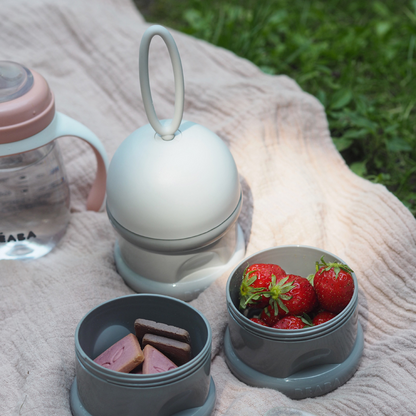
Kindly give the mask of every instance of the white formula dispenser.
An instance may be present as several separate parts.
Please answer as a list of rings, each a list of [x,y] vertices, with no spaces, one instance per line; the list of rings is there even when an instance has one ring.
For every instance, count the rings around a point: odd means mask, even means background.
[[[127,137],[114,154],[108,170],[107,189],[107,211],[110,221],[118,233],[118,239],[115,245],[115,260],[118,271],[128,285],[137,292],[154,293],[166,295],[189,301],[195,298],[224,272],[242,259],[245,254],[245,245],[242,231],[237,221],[242,205],[242,194],[235,162],[227,146],[217,135],[205,127],[189,121],[182,120],[184,99],[184,82],[181,61],[174,39],[164,27],[155,25],[145,31],[140,45],[139,66],[140,83],[145,110],[150,123],[140,128]],[[154,35],[159,35],[167,45],[173,67],[175,83],[175,107],[173,119],[160,121],[154,110],[149,83],[148,62],[150,42]]]

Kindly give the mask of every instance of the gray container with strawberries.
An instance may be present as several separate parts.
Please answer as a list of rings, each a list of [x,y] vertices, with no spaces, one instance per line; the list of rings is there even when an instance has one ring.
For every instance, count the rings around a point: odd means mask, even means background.
[[[240,287],[244,271],[248,265],[263,263],[278,264],[288,273],[305,277],[315,272],[315,264],[324,256],[327,262],[344,263],[341,259],[329,252],[309,246],[292,245],[272,248],[257,253],[247,258],[234,269],[229,278],[226,290],[228,314],[228,325],[225,335],[224,346],[227,364],[236,377],[252,386],[272,388],[282,392],[291,398],[298,399],[317,396],[328,393],[346,382],[355,372],[363,351],[363,332],[358,319],[357,305],[358,301],[358,283],[355,274],[351,272],[354,282],[354,290],[351,300],[343,310],[328,322],[307,328],[290,330],[266,327],[253,322],[239,310],[240,296]]]

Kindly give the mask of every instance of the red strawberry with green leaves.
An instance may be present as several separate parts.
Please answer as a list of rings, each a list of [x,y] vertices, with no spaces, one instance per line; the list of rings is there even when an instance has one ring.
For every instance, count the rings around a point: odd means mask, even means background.
[[[291,315],[298,316],[309,313],[314,309],[317,304],[317,299],[315,291],[308,279],[295,275],[288,275],[275,280],[277,281],[271,285],[269,303],[271,307],[266,311],[280,318],[286,315]]]
[[[316,273],[313,279],[313,283],[318,299],[320,306],[325,310],[335,313],[341,312],[349,303],[354,293],[354,281],[352,276],[353,270],[346,265],[341,263],[326,263],[322,255],[320,262],[316,262]]]
[[[267,305],[262,311],[260,318],[267,325],[271,327],[279,320],[279,315],[275,315],[275,310],[272,305]]]
[[[336,316],[336,314],[328,311],[321,311],[316,314],[312,321],[312,322],[314,326],[322,324],[330,320]]]
[[[264,326],[268,326],[262,319],[256,318],[251,318],[250,320],[260,325]]]
[[[311,326],[310,319],[308,316],[309,320],[299,316],[296,316],[288,315],[277,321],[273,327],[273,328],[280,329],[301,329],[307,326]]]
[[[244,310],[247,307],[252,307],[263,308],[269,303],[269,295],[265,293],[269,291],[273,275],[275,278],[287,275],[285,272],[280,266],[273,264],[253,264],[244,271],[242,282],[240,288],[240,308]]]

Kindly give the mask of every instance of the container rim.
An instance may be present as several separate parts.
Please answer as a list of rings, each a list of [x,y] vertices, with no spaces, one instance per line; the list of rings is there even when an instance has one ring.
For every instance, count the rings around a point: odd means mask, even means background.
[[[194,307],[183,301],[169,296],[154,294],[132,294],[111,299],[98,305],[85,314],[78,324],[75,331],[75,351],[79,364],[95,376],[108,382],[116,385],[130,387],[150,387],[161,386],[184,379],[193,373],[204,364],[211,354],[212,333],[210,325],[208,321],[203,314]],[[113,302],[119,302],[127,298],[145,298],[160,298],[179,303],[190,309],[200,317],[204,323],[207,331],[207,339],[201,351],[193,358],[188,362],[172,370],[163,373],[143,375],[143,374],[122,373],[103,367],[96,363],[85,353],[80,344],[79,337],[79,332],[83,324],[90,314],[100,309]]]
[[[173,252],[177,253],[186,252],[198,248],[206,246],[213,243],[225,235],[225,234],[237,221],[242,208],[243,200],[243,194],[240,188],[239,200],[232,213],[215,227],[198,234],[189,236],[184,238],[172,239],[163,239],[140,235],[128,229],[115,218],[107,201],[106,211],[111,224],[118,233],[126,240],[132,244],[146,250],[163,253],[169,253]]]
[[[230,315],[246,330],[257,336],[271,340],[277,340],[285,342],[305,341],[321,337],[333,331],[344,324],[354,312],[356,306],[358,302],[358,281],[355,272],[351,273],[354,281],[354,290],[353,295],[349,303],[342,311],[329,321],[314,327],[291,330],[273,328],[259,325],[253,322],[240,312],[234,304],[231,298],[230,291],[231,280],[238,269],[245,263],[249,263],[251,259],[263,253],[272,251],[283,248],[296,248],[311,249],[333,257],[340,262],[346,264],[340,257],[328,251],[316,247],[305,245],[282,245],[265,249],[252,254],[241,261],[231,272],[227,280],[226,291],[227,308]]]

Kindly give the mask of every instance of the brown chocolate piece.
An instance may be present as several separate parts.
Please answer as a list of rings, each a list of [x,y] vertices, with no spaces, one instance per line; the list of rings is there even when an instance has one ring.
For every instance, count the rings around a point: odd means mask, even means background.
[[[145,334],[152,334],[161,336],[176,340],[190,344],[190,337],[189,332],[185,330],[177,327],[153,321],[139,318],[135,321],[134,325],[137,338],[141,343]]]
[[[176,364],[179,366],[191,360],[191,349],[189,344],[180,341],[157,335],[151,334],[146,334],[142,340],[142,346],[144,349],[146,345],[150,345],[157,349],[165,355]]]

